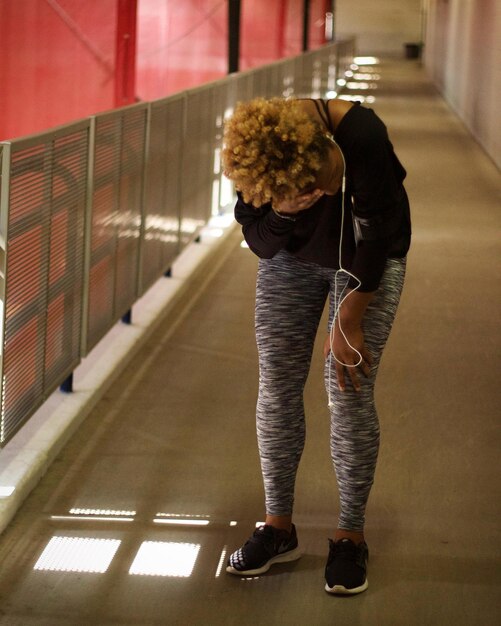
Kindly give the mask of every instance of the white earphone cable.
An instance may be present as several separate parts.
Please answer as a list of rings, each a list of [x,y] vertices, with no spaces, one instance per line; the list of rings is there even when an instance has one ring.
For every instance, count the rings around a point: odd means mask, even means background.
[[[362,363],[363,359],[362,355],[355,347],[351,345],[342,327],[339,314],[342,305],[349,296],[361,286],[361,281],[353,274],[344,268],[342,262],[342,246],[344,230],[345,210],[346,172],[346,162],[342,151],[339,145],[335,141],[331,135],[330,137],[332,141],[338,149],[341,155],[343,163],[341,210],[341,220],[338,259],[339,269],[336,271],[334,279],[334,300],[335,308],[331,325],[329,332],[330,354],[328,356],[328,407],[333,405],[330,392],[331,386],[331,379],[332,359],[344,367],[357,367]],[[335,356],[333,343],[337,320],[340,332],[347,344],[358,356],[358,360],[356,364],[348,364],[341,361]],[[357,285],[350,290],[346,295],[345,292],[348,286],[348,280],[338,295],[338,281],[341,274],[353,279],[357,282]]]

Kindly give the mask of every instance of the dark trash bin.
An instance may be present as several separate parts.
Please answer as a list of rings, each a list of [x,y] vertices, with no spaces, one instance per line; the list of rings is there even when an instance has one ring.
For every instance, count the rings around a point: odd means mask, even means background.
[[[406,43],[405,45],[404,43],[405,53],[405,57],[408,59],[416,59],[420,57],[421,47],[422,46],[418,43]]]

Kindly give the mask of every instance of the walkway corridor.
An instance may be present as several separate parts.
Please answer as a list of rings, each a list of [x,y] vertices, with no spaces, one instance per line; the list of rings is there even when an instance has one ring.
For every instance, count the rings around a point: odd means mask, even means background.
[[[260,578],[242,579],[225,574],[223,565],[227,553],[240,545],[263,515],[263,497],[254,430],[254,411],[257,388],[257,361],[253,333],[255,257],[243,246],[237,229],[222,243],[216,262],[220,265],[179,303],[74,436],[0,538],[0,624],[8,626],[90,626],[107,625],[228,626],[266,625],[315,626],[487,626],[501,623],[499,424],[501,389],[499,382],[501,280],[499,173],[432,86],[416,61],[382,61],[374,108],[386,123],[398,154],[408,170],[407,186],[413,211],[414,235],[403,299],[381,369],[377,393],[383,443],[368,512],[369,590],[354,598],[331,597],[323,591],[323,570],[337,515],[337,492],[329,457],[328,418],[322,375],[323,332],[319,334],[306,394],[308,435],[297,486],[295,520],[304,555],[298,562],[276,566]],[[59,549],[59,563],[48,560]]]

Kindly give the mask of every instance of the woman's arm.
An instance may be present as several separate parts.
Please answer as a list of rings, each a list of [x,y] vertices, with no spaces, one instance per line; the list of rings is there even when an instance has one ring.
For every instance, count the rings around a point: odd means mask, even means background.
[[[350,194],[353,205],[352,209],[358,229],[359,239],[351,270],[361,281],[359,292],[371,292],[377,289],[393,242],[402,225],[406,198],[402,183],[406,173],[394,153],[385,125],[372,110],[357,106],[350,115],[350,124],[340,125],[339,139],[343,143],[348,170]],[[355,287],[357,282],[351,281],[350,286]]]
[[[241,224],[244,237],[249,247],[255,254],[261,258],[272,258],[279,250],[285,246],[294,228],[294,221],[282,218],[273,212],[270,203],[257,208],[244,202],[239,193],[234,213],[236,221]]]
[[[261,258],[271,258],[286,245],[294,229],[296,219],[300,219],[299,212],[311,207],[323,194],[317,191],[301,195],[290,201],[285,201],[273,209],[270,203],[264,205],[258,208],[244,202],[239,192],[235,210],[235,220],[241,224],[244,237],[251,250]]]
[[[371,357],[365,346],[362,328],[362,321],[368,306],[380,282],[395,233],[399,230],[403,218],[402,201],[406,196],[401,183],[405,177],[405,171],[395,155],[383,122],[370,110],[360,107],[351,112],[349,122],[339,126],[338,139],[343,145],[348,171],[355,218],[359,220],[360,238],[350,270],[361,282],[352,279],[349,284],[352,290],[342,304],[334,327],[325,343],[324,352],[326,358],[331,348],[336,358],[335,364],[339,388],[344,392],[346,370],[356,391],[360,389],[359,375],[360,371],[367,377],[370,373]]]

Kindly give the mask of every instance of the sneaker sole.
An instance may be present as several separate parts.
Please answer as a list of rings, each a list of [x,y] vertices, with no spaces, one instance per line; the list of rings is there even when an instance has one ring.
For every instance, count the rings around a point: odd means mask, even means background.
[[[230,566],[226,566],[226,572],[236,575],[245,576],[249,576],[261,574],[267,572],[273,564],[289,562],[299,559],[302,555],[302,551],[298,548],[295,549],[272,558],[269,561],[259,568],[247,570],[238,570]]]
[[[335,585],[331,588],[327,583],[325,586],[325,590],[329,593],[337,595],[352,595],[360,593],[364,591],[368,588],[368,581],[367,578],[361,586],[353,588],[347,588],[342,585]]]

